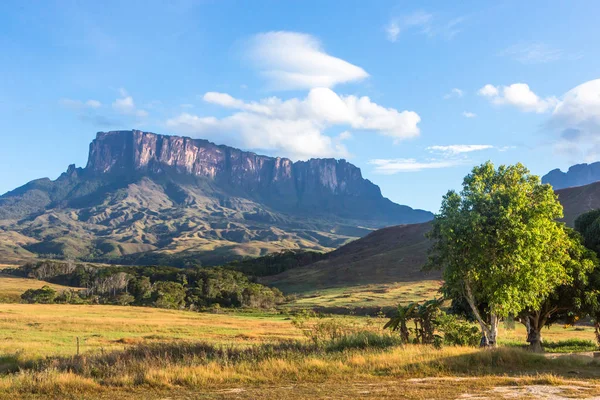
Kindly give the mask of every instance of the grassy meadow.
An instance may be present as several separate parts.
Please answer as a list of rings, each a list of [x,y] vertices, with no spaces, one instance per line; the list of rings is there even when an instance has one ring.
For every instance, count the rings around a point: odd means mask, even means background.
[[[38,289],[45,285],[47,285],[53,288],[59,292],[70,288],[69,287],[50,283],[34,279],[23,278],[6,275],[2,275],[0,271],[0,303],[16,303],[20,301],[20,297],[22,293],[29,289]],[[3,266],[4,268],[13,267],[15,266]],[[3,268],[0,265],[0,270]]]
[[[295,308],[312,308],[323,307],[327,308],[342,307],[395,307],[399,304],[404,304],[421,301],[439,296],[438,290],[442,282],[438,280],[425,280],[413,282],[399,282],[384,284],[374,284],[323,289],[307,292],[299,295],[290,302],[290,307]]]
[[[309,339],[293,322],[294,317],[284,312],[226,311],[208,313],[141,307],[103,305],[21,304],[15,302],[24,290],[43,286],[44,282],[0,275],[0,292],[13,302],[0,304],[0,399],[164,399],[168,398],[205,399],[276,399],[287,396],[299,399],[367,399],[526,398],[592,398],[600,395],[600,365],[588,355],[538,355],[517,348],[525,345],[525,328],[517,323],[513,329],[500,326],[501,347],[494,350],[450,346],[439,349],[422,345],[400,345],[397,335],[382,331],[385,318],[350,316],[326,317],[354,327],[358,333],[345,338],[316,343]],[[384,307],[434,297],[440,282],[432,281],[359,286],[319,290],[294,299],[285,306],[291,310],[318,307]],[[544,340],[566,351],[593,350],[594,332],[589,326],[565,327],[556,325],[544,331]],[[565,340],[578,343],[573,349],[564,344]],[[80,356],[76,355],[78,337],[80,341]],[[580,343],[591,343],[589,350]]]

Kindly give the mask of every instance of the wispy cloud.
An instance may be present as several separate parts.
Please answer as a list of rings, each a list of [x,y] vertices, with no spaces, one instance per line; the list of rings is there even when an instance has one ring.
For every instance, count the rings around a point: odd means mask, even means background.
[[[379,174],[390,175],[403,172],[416,172],[428,169],[437,169],[453,167],[464,163],[464,160],[438,160],[418,161],[412,158],[407,159],[374,159],[369,161],[369,164],[375,166],[374,171]]]
[[[478,115],[472,112],[465,111],[461,114],[466,118],[474,118]]]
[[[427,12],[420,10],[412,13],[397,17],[392,18],[384,28],[388,40],[395,43],[403,32],[413,32],[431,37],[441,37],[446,40],[450,40],[461,31],[460,25],[464,22],[466,18],[462,16],[451,19],[444,19]]]
[[[476,144],[466,145],[462,144],[460,145],[439,145],[427,147],[426,150],[431,152],[435,152],[442,153],[448,155],[455,155],[491,149],[495,147],[491,145],[482,145]]]
[[[343,83],[358,81],[367,78],[368,74],[365,70],[342,59],[333,56],[326,53],[318,39],[308,34],[294,32],[279,31],[258,34],[249,41],[247,52],[251,61],[260,71],[261,75],[267,79],[271,89],[280,90],[310,89],[317,87],[325,87],[330,88]]]
[[[553,62],[565,58],[577,58],[581,56],[567,54],[564,50],[556,48],[542,42],[520,42],[502,51],[499,55],[510,57],[524,64],[536,64]]]
[[[452,88],[450,92],[444,95],[444,99],[458,98],[462,98],[464,95],[464,91],[458,88]]]
[[[96,109],[101,107],[102,105],[100,101],[91,99],[86,101],[76,100],[65,98],[63,98],[58,101],[64,107],[74,109],[81,109],[85,108]]]

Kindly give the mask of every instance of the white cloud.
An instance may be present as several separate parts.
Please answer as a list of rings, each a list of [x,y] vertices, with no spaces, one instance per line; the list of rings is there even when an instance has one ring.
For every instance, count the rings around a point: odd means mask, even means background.
[[[491,84],[487,84],[481,88],[478,92],[479,95],[489,97],[493,97],[498,96],[499,92],[497,88]]]
[[[79,100],[76,100],[65,98],[59,100],[59,103],[64,107],[74,109],[82,109],[87,108],[94,109],[99,108],[103,105],[99,101],[91,99],[84,102]]]
[[[464,162],[460,160],[438,160],[418,161],[415,159],[375,159],[369,161],[369,164],[374,165],[376,173],[388,175],[404,172],[415,172],[427,169],[434,169],[447,168],[459,165]]]
[[[446,146],[439,145],[434,146],[430,146],[425,149],[431,152],[440,152],[449,155],[455,155],[472,152],[486,150],[494,148],[494,146],[490,145],[444,145]]]
[[[334,126],[346,126],[354,129],[372,131],[379,134],[392,137],[396,142],[418,136],[420,132],[418,125],[420,121],[419,115],[412,111],[400,111],[373,103],[368,97],[341,96],[327,88],[316,88],[311,90],[305,99],[292,98],[288,100],[272,97],[256,102],[246,102],[224,93],[209,92],[204,97],[205,101],[238,111],[224,118],[200,117],[185,113],[167,121],[167,126],[181,133],[193,135],[230,135],[230,139],[248,148],[280,151],[293,158],[300,158],[334,156],[345,156],[347,152],[341,141],[349,138],[349,132],[344,132],[334,141],[328,136],[323,134],[324,130]]]
[[[387,39],[392,42],[396,42],[399,36],[402,32],[412,31],[431,37],[440,36],[447,40],[452,39],[460,30],[459,25],[463,23],[466,18],[460,17],[449,20],[443,20],[434,16],[433,14],[422,11],[414,11],[416,12],[399,17],[392,18],[388,24],[384,28],[386,33]]]
[[[568,91],[557,105],[545,126],[559,136],[554,148],[558,153],[565,154],[574,162],[589,161],[598,161],[600,157],[600,78],[583,83]]]
[[[325,52],[320,42],[313,36],[307,34],[292,32],[281,31],[258,34],[249,41],[248,53],[252,62],[258,67],[262,74],[269,82],[271,88],[279,90],[308,89],[318,87],[326,87],[330,88],[338,84],[362,80],[369,76],[365,70],[344,60],[330,55]]]
[[[444,94],[444,99],[459,98],[463,97],[464,95],[464,91],[458,88],[452,88],[450,92],[445,95]]]
[[[546,63],[559,60],[565,56],[564,51],[560,49],[554,48],[542,42],[521,42],[510,47],[501,52],[499,55],[511,57],[524,64],[533,64]]]
[[[135,104],[133,98],[129,95],[125,89],[121,88],[119,90],[121,97],[115,100],[112,104],[112,108],[117,112],[121,114],[126,115],[140,117],[144,117],[148,116],[148,112],[142,109],[138,109]]]
[[[472,112],[465,111],[461,114],[466,118],[475,118],[477,115],[476,114]]]
[[[89,99],[91,100],[87,100],[85,104],[87,107],[94,108],[98,108],[102,106],[102,105],[100,101]]]
[[[488,83],[478,91],[479,95],[489,98],[494,104],[505,105],[505,104],[514,106],[525,112],[530,112],[543,113],[552,109],[557,105],[558,99],[554,97],[541,98],[530,89],[529,85],[522,83],[515,83],[508,86],[494,86]]]
[[[338,138],[341,140],[347,140],[352,138],[353,137],[350,131],[344,131],[338,135]]]
[[[394,42],[397,40],[398,36],[400,33],[400,28],[397,21],[391,21],[385,28],[386,33],[389,41]]]

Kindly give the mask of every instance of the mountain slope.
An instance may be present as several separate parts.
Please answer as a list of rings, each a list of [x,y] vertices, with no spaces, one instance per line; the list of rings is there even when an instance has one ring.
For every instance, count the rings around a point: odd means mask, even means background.
[[[33,181],[0,197],[0,232],[22,235],[20,243],[6,240],[13,252],[17,249],[37,254],[77,258],[105,259],[152,252],[190,257],[205,263],[214,264],[245,256],[257,256],[284,249],[331,250],[374,229],[394,224],[428,221],[432,213],[396,204],[383,197],[378,187],[362,177],[360,170],[344,160],[322,159],[294,162],[287,159],[262,156],[225,146],[218,146],[207,141],[135,131],[99,132],[92,144],[86,168],[71,167],[56,180],[42,179]],[[0,247],[0,257],[7,252]]]
[[[578,164],[570,167],[567,172],[563,172],[559,169],[554,169],[544,176],[542,178],[542,182],[551,184],[555,190],[571,187],[586,185],[595,182],[600,181],[600,162],[596,162],[589,164]]]
[[[298,293],[318,289],[382,283],[421,281],[427,279],[439,279],[441,275],[440,271],[425,272],[421,270],[427,259],[427,250],[431,244],[424,236],[431,228],[431,223],[396,226],[384,228],[371,233],[365,237],[343,246],[330,254],[327,259],[302,267],[291,269],[275,276],[263,278],[263,282],[277,287],[288,293]],[[564,210],[564,222],[571,227],[574,221],[581,213],[600,208],[600,182],[588,185],[564,189],[556,191]]]
[[[327,259],[302,267],[291,269],[275,276],[263,278],[261,282],[275,286],[287,293],[297,293],[322,288],[408,281],[417,281],[425,279],[438,279],[441,275],[438,271],[426,272],[420,271],[427,259],[427,251],[430,245],[429,240],[425,238],[425,233],[431,229],[431,223],[422,223],[389,227],[381,229],[371,233],[365,237],[351,242],[331,253]]]
[[[588,211],[600,208],[600,182],[596,182],[588,185],[575,187],[559,190],[557,192],[560,201],[563,206],[564,212],[564,220],[569,226],[573,226],[575,219],[580,215]]]

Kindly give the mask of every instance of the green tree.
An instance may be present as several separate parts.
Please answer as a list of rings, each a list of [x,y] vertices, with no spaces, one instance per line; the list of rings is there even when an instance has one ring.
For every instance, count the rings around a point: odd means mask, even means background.
[[[162,281],[154,284],[152,296],[153,303],[156,307],[165,308],[174,308],[172,309],[181,308],[185,303],[186,293],[184,287],[180,283],[169,281]]]
[[[527,340],[530,344],[530,349],[536,352],[543,352],[542,329],[557,322],[562,321],[573,323],[588,313],[587,300],[594,290],[590,288],[590,275],[597,269],[598,262],[595,254],[584,246],[581,235],[570,228],[565,228],[569,236],[569,257],[564,265],[566,272],[566,279],[553,292],[548,295],[537,309],[529,307],[520,313],[519,319],[525,326],[527,330]]]
[[[589,275],[586,286],[583,288],[584,306],[587,313],[594,322],[596,338],[600,347],[600,268],[595,268]],[[592,250],[600,258],[600,209],[587,212],[579,216],[575,221],[575,229],[583,236],[583,242],[587,248]]]
[[[142,303],[151,296],[152,290],[152,285],[149,277],[143,276],[141,277],[137,277],[129,281],[128,286],[128,292],[135,297],[135,300],[140,303]]]
[[[465,178],[461,192],[450,191],[444,196],[440,212],[433,221],[433,228],[429,235],[433,243],[427,268],[444,268],[444,294],[450,298],[465,297],[481,329],[483,346],[497,344],[498,325],[501,318],[516,315],[528,308],[539,309],[546,298],[568,277],[564,266],[568,258],[568,237],[562,225],[555,221],[562,217],[562,208],[550,185],[541,184],[539,177],[531,174],[522,164],[495,168],[490,161],[474,168]],[[485,303],[487,318],[478,309]]]

